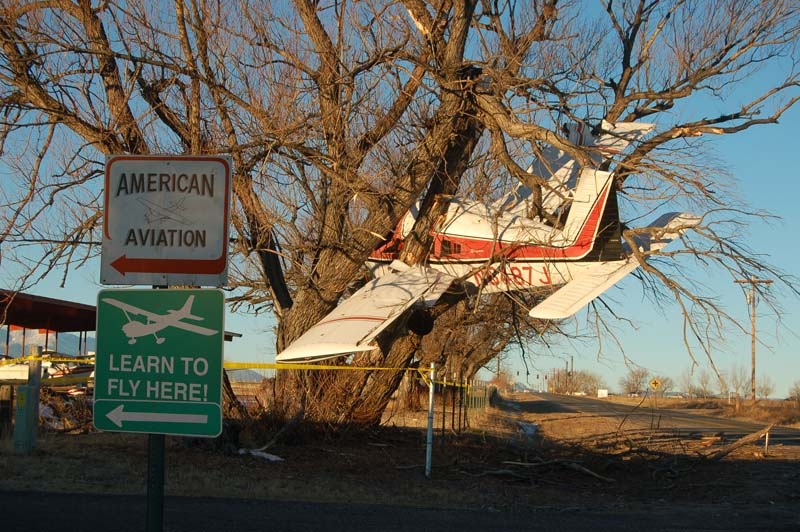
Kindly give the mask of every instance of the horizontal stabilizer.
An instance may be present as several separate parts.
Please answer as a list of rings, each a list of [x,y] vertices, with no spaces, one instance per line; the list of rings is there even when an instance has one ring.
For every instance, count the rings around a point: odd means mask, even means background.
[[[627,146],[655,129],[655,124],[647,123],[623,122],[611,123],[602,119],[601,126],[602,131],[592,144],[586,144],[597,146],[600,152],[607,157],[618,154],[624,150]]]
[[[644,231],[640,232],[633,232],[629,235],[634,241],[639,250],[643,252],[661,249],[690,229],[694,228],[701,222],[701,218],[692,214],[676,212],[672,212],[662,215],[646,227]],[[630,248],[627,242],[623,242],[623,250],[626,254],[631,252]]]
[[[588,270],[566,284],[528,312],[531,317],[552,320],[569,318],[590,302],[638,267],[638,263],[633,257],[626,260],[596,263]]]
[[[343,302],[333,311],[303,334],[276,357],[276,362],[317,361],[361,351],[368,351],[374,349],[370,342],[415,303],[421,300],[432,305],[449,287],[453,278],[445,273],[419,266],[414,266],[382,276],[371,281]]]

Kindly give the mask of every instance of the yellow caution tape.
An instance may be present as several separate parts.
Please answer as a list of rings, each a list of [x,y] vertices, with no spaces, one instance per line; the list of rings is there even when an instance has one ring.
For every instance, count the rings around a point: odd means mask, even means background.
[[[95,356],[87,357],[38,357],[26,356],[28,357],[23,357],[0,360],[0,366],[24,363],[31,361],[39,361],[57,363],[93,364],[95,363]]]
[[[229,361],[224,363],[223,367],[226,369],[263,369],[286,370],[309,370],[332,371],[402,371],[416,370],[416,368],[403,368],[375,367],[327,365],[292,363],[270,363],[238,362]]]
[[[425,385],[429,384],[429,368],[415,367],[373,367],[342,365],[328,365],[301,363],[266,363],[226,361],[223,365],[225,370],[255,369],[288,370],[324,371],[365,371],[418,372]],[[69,357],[57,358],[28,356],[0,361],[0,366],[21,363],[38,360],[61,363],[95,364],[95,357]],[[87,376],[66,376],[52,378],[44,377],[41,385],[54,386],[91,381],[95,379]],[[449,381],[442,381],[434,380],[435,384],[457,387],[465,387],[465,384],[459,384]]]

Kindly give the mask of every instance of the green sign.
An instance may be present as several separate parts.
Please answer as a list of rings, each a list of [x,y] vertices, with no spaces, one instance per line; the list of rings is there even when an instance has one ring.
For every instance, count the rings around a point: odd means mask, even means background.
[[[99,291],[97,309],[94,423],[97,430],[209,437],[220,435],[222,423],[221,404],[224,328],[224,297],[222,291],[214,289],[176,289],[118,290]]]

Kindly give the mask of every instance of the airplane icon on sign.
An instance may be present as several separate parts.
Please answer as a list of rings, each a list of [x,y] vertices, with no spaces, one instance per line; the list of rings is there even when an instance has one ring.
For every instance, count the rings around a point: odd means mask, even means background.
[[[166,339],[162,336],[158,336],[157,333],[169,327],[175,327],[193,333],[208,336],[220,333],[220,331],[184,322],[183,320],[190,320],[199,321],[205,318],[192,314],[191,310],[195,296],[190,294],[180,309],[169,310],[164,314],[157,314],[113,298],[103,298],[102,301],[122,310],[128,322],[122,326],[122,331],[128,338],[128,344],[135,344],[140,337],[151,335],[155,338],[157,344],[162,344]],[[133,315],[143,316],[148,321],[144,322],[132,318]]]

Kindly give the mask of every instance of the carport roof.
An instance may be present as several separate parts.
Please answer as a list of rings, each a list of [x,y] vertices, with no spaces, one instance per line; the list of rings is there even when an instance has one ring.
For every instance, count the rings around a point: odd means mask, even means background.
[[[93,331],[96,326],[96,310],[94,306],[35,295],[5,290],[0,290],[0,325],[14,325],[30,329],[45,329],[60,332]]]

